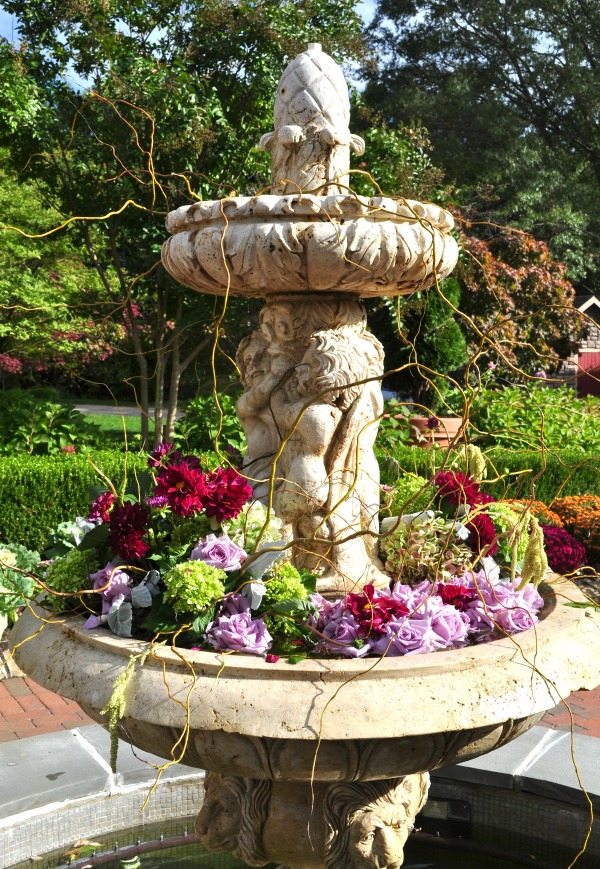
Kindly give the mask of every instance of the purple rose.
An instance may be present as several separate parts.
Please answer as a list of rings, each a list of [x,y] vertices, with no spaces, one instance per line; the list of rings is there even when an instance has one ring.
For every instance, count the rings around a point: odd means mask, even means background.
[[[393,656],[428,653],[445,647],[444,643],[432,628],[432,618],[426,618],[418,619],[405,617],[385,624],[385,634],[372,644],[372,650],[380,655]]]
[[[131,580],[127,573],[115,566],[109,561],[104,568],[89,576],[95,590],[99,591],[103,599],[102,612],[104,614],[108,613],[114,600],[122,595],[125,601],[131,601]]]
[[[241,569],[242,563],[248,558],[247,553],[230,539],[226,534],[219,537],[211,533],[205,538],[201,539],[191,552],[190,560],[201,560],[210,566],[230,572]]]
[[[531,628],[537,621],[537,613],[543,605],[543,600],[533,586],[528,585],[520,591],[516,590],[520,580],[516,579],[515,583],[490,583],[483,572],[475,574],[467,574],[464,578],[465,583],[477,592],[464,611],[471,623],[471,633],[490,631],[497,627],[509,633],[516,633]]]
[[[326,616],[319,632],[324,636],[319,646],[319,651],[331,653],[348,657],[363,657],[371,651],[371,645],[369,641],[364,641],[360,636],[359,632],[360,626],[351,612],[341,608],[332,618]],[[360,641],[362,645],[355,645],[356,641]]]
[[[250,602],[246,596],[240,593],[229,595],[225,600],[220,615],[223,616],[225,615],[230,616],[242,613],[250,612]]]
[[[209,625],[206,633],[208,641],[218,651],[241,651],[252,654],[261,655],[265,654],[271,646],[272,638],[267,629],[263,619],[252,620],[250,612],[246,611],[229,616],[221,616]]]
[[[466,644],[470,626],[470,621],[468,617],[451,605],[447,604],[442,607],[431,619],[431,628],[444,644],[444,648],[455,648]]]

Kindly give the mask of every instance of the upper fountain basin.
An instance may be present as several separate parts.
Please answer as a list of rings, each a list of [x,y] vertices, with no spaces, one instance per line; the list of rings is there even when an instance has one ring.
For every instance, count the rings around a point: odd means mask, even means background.
[[[450,274],[458,259],[458,246],[451,233],[454,224],[452,216],[440,207],[410,200],[381,197],[365,198],[352,194],[321,196],[298,193],[278,196],[235,197],[181,207],[168,215],[166,225],[173,236],[163,244],[162,258],[165,268],[178,281],[198,291],[219,295],[266,296],[275,293],[322,291],[347,292],[363,297],[405,295],[427,287]]]

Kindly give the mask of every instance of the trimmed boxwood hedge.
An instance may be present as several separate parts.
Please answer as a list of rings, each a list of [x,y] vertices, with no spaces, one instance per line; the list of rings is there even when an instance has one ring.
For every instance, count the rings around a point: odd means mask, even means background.
[[[488,471],[489,481],[484,484],[483,489],[497,499],[512,498],[527,498],[534,494],[536,499],[548,504],[556,497],[585,494],[600,494],[600,456],[590,456],[579,450],[562,450],[542,455],[540,451],[520,450],[511,451],[497,448],[485,452],[501,478],[494,482],[494,472]],[[446,451],[438,448],[424,449],[418,447],[400,445],[388,454],[380,453],[378,457],[382,472],[382,483],[393,484],[401,471],[408,471],[427,478],[432,476],[445,459]]]
[[[89,487],[103,483],[84,454],[77,453],[54,456],[16,456],[0,458],[0,541],[21,544],[28,548],[40,551],[44,548],[47,534],[61,522],[73,519],[77,516],[87,516],[90,500]],[[100,470],[118,487],[122,484],[125,473],[125,463],[127,457],[128,478],[134,479],[135,471],[139,473],[147,467],[145,456],[107,450],[89,452],[89,457]]]
[[[53,456],[17,456],[0,458],[0,542],[17,543],[38,551],[44,548],[47,534],[61,522],[88,515],[89,488],[102,482],[84,453]],[[487,454],[503,479],[484,483],[484,489],[498,499],[531,496],[533,480],[535,498],[549,505],[555,497],[586,494],[600,495],[600,456],[589,456],[578,450],[556,451],[545,456],[545,465],[540,451],[487,450]],[[400,444],[393,452],[379,453],[382,483],[393,484],[403,470],[430,478],[445,459],[445,451],[437,448],[427,450]],[[126,458],[123,452],[113,450],[91,451],[88,456],[118,488],[122,485]],[[127,458],[127,472],[130,482],[146,468],[146,456],[129,454]],[[206,456],[210,466],[216,463]]]

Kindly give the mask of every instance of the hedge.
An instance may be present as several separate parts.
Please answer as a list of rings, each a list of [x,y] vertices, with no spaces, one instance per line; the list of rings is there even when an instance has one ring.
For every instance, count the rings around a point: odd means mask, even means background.
[[[484,490],[497,499],[514,498],[530,498],[533,493],[537,500],[550,504],[554,498],[571,495],[592,494],[600,495],[600,456],[590,456],[579,450],[556,450],[542,457],[541,451],[519,450],[510,451],[505,449],[495,448],[484,452],[502,479],[493,482],[494,473],[491,467],[488,472],[489,482],[484,483]],[[399,445],[392,451],[378,456],[381,468],[382,483],[393,484],[403,470],[428,478],[432,476],[445,460],[447,451],[439,448],[423,449],[419,447]]]
[[[47,534],[61,522],[88,514],[90,486],[102,483],[85,454],[75,453],[56,456],[16,456],[0,458],[0,542],[17,543],[38,551],[44,548]],[[581,450],[563,450],[547,454],[545,470],[540,451],[491,449],[485,452],[504,479],[485,483],[484,489],[498,499],[515,497],[528,498],[532,496],[532,484],[536,476],[533,492],[536,499],[548,504],[556,497],[586,494],[600,495],[600,456],[586,456]],[[418,447],[399,445],[390,453],[380,451],[378,456],[382,472],[382,483],[393,484],[403,470],[430,478],[444,461],[447,451],[436,448],[427,450]],[[126,458],[123,453],[113,450],[91,451],[88,456],[118,488],[122,485]],[[132,480],[146,468],[146,456],[129,454],[127,458],[128,478]],[[207,455],[202,458],[210,468],[217,463],[216,457]]]
[[[62,454],[55,456],[13,456],[0,458],[0,542],[21,543],[28,548],[40,551],[44,548],[47,534],[61,522],[87,515],[90,502],[89,493],[90,486],[101,484],[101,480],[86,456],[118,487],[123,484],[126,457],[123,453],[112,450],[101,450],[88,453]],[[147,467],[145,455],[128,454],[127,459],[128,479],[134,479],[135,475]]]

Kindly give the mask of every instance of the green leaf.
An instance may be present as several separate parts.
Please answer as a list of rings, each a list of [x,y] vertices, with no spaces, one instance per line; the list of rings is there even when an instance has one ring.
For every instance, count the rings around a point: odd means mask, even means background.
[[[110,531],[109,525],[106,522],[99,525],[88,531],[79,544],[78,549],[84,551],[99,548],[107,542]]]
[[[300,655],[290,655],[288,658],[288,662],[292,664],[297,664],[306,659],[308,655],[302,654],[298,654]]]

